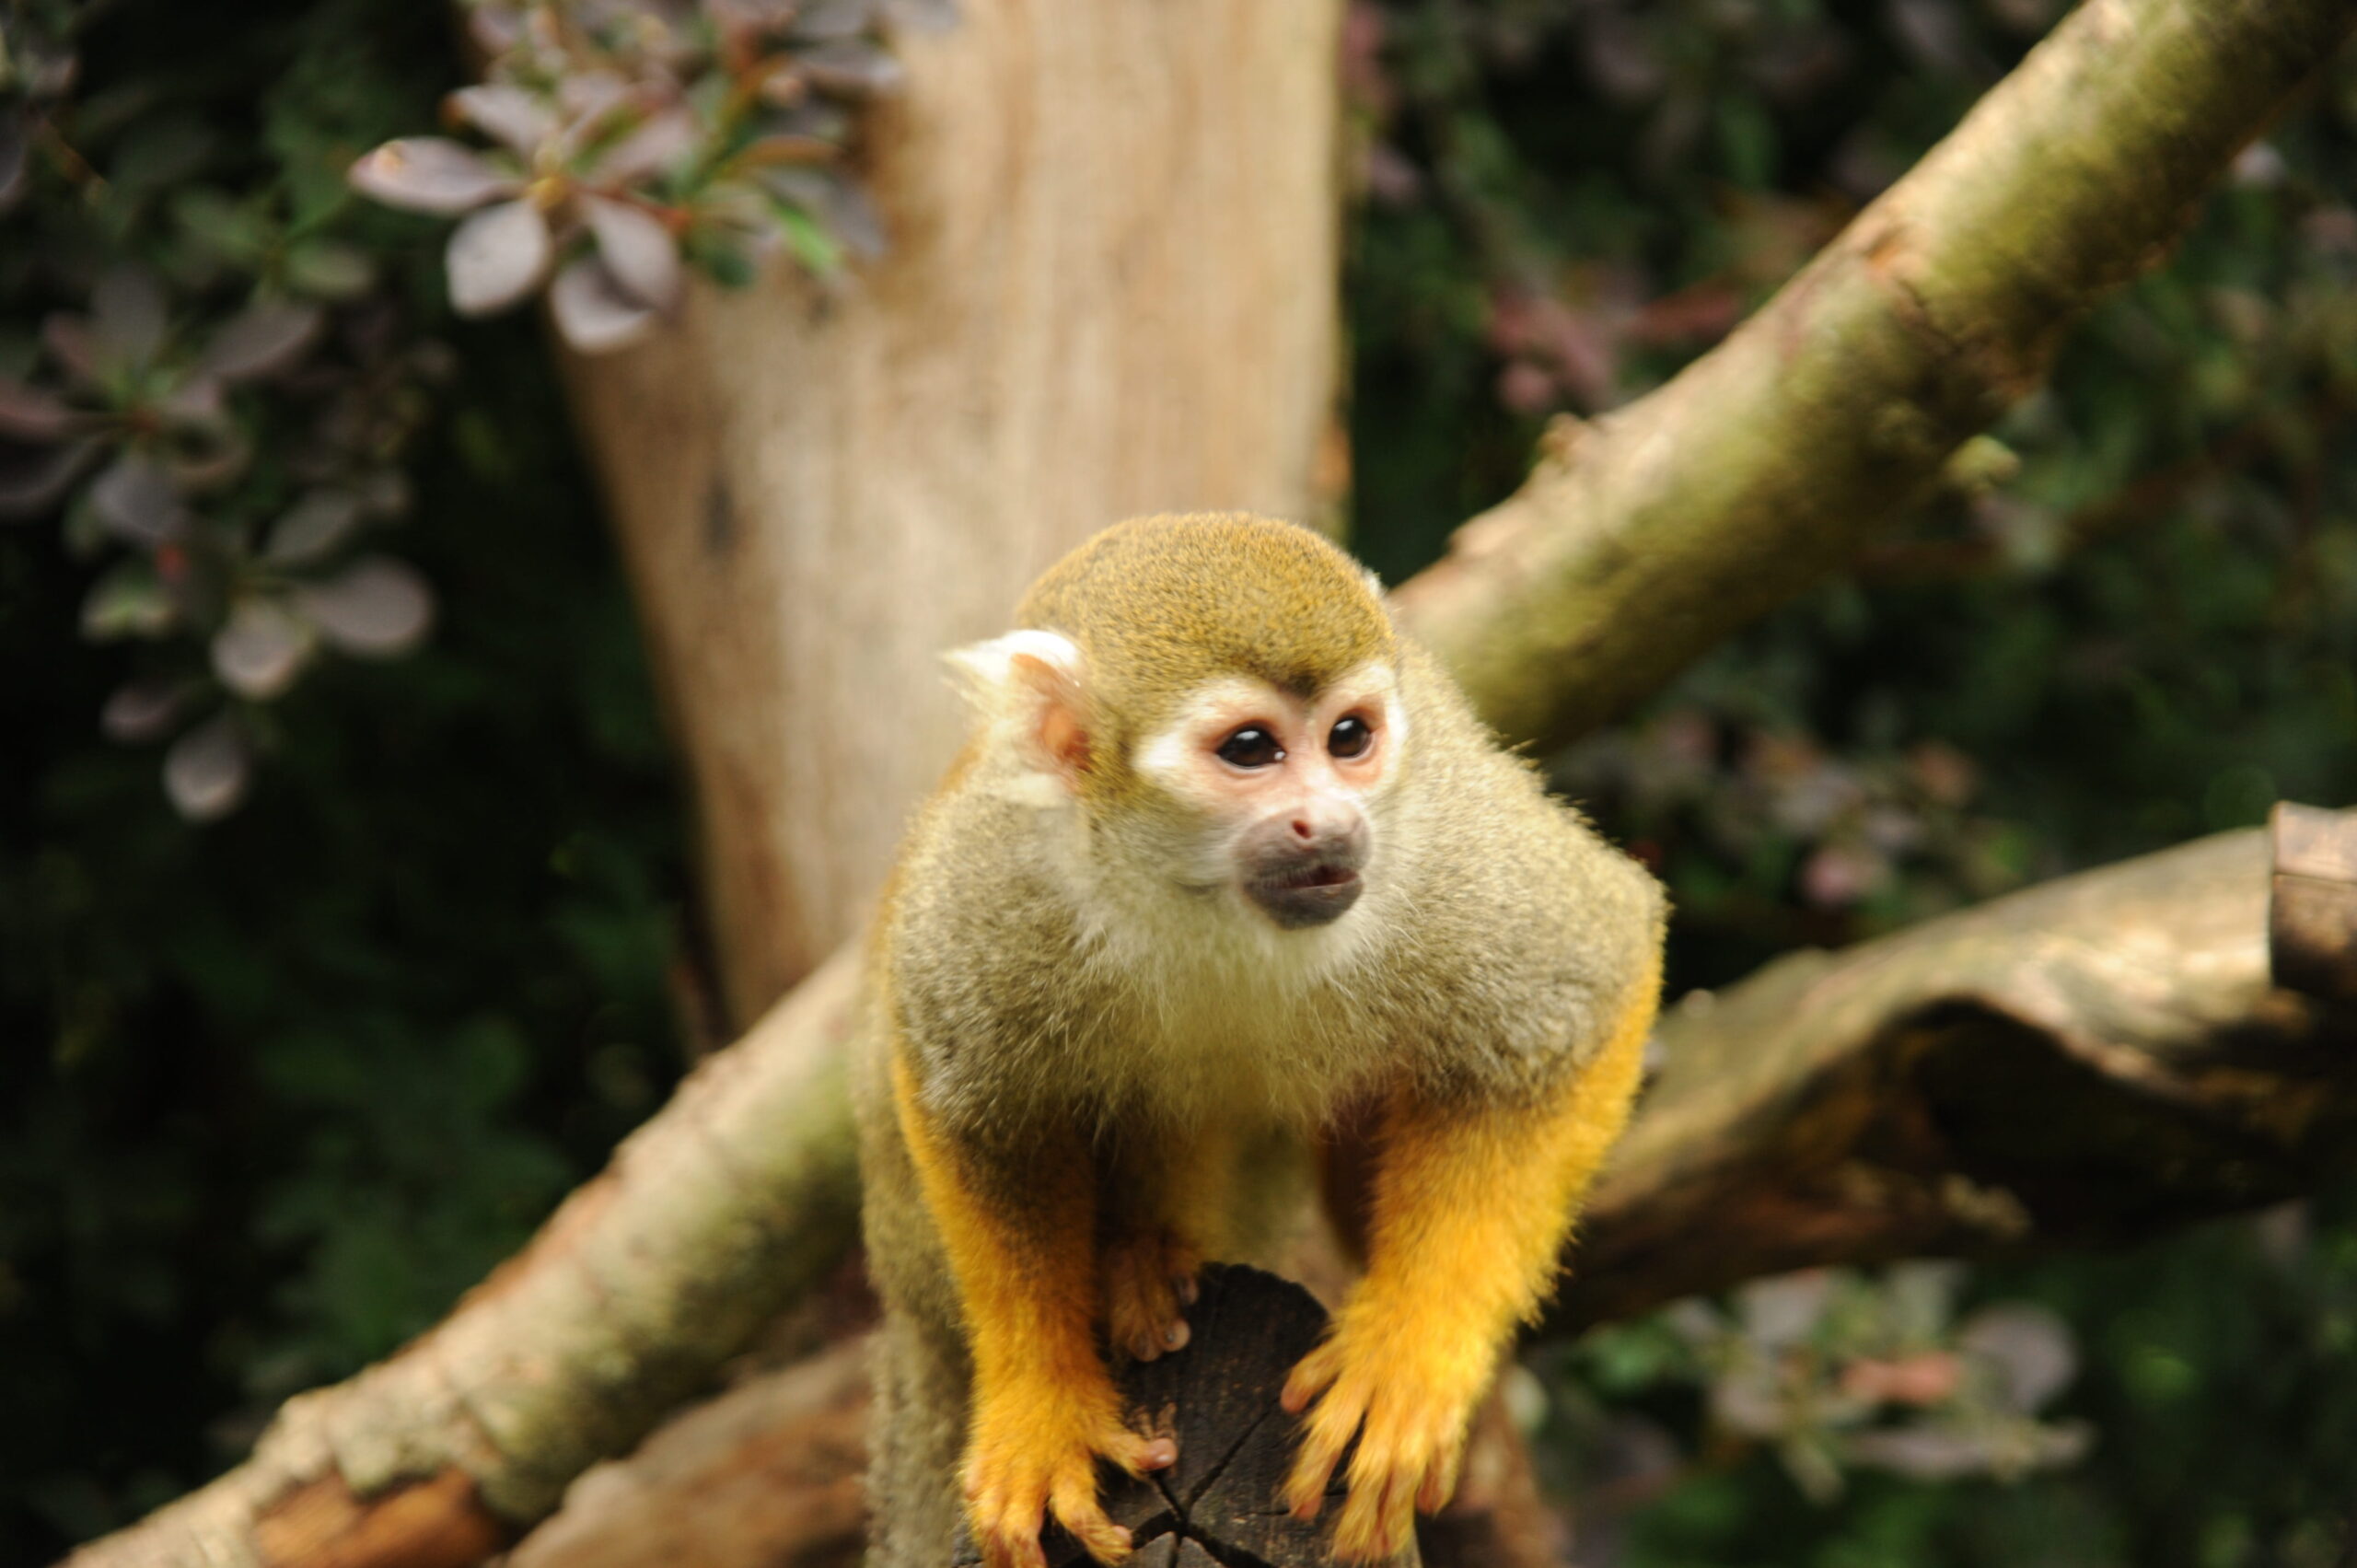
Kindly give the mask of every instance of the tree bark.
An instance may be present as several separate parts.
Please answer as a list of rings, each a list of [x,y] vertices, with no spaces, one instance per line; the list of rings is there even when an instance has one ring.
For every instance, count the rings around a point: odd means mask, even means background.
[[[1237,508],[1307,519],[1328,513],[1341,488],[1333,418],[1337,345],[1336,0],[1160,0],[1149,6],[1039,0],[965,6],[954,29],[900,41],[909,83],[874,125],[872,177],[892,234],[890,253],[842,288],[821,290],[780,274],[741,293],[699,287],[673,330],[619,356],[563,358],[577,420],[610,504],[699,821],[702,875],[726,1004],[739,1028],[857,928],[913,804],[948,761],[961,726],[939,656],[946,646],[996,633],[1028,581],[1073,544],[1116,518],[1151,511]]]
[[[2357,1010],[2273,988],[2269,935],[2270,844],[2254,830],[2218,837],[2023,891],[1840,954],[1794,953],[1724,993],[1689,995],[1661,1027],[1661,1070],[1591,1203],[1553,1320],[1559,1330],[1622,1318],[1683,1295],[1813,1264],[2115,1243],[2308,1192],[2357,1156]],[[2341,835],[2357,838],[2357,812],[2327,813]]]

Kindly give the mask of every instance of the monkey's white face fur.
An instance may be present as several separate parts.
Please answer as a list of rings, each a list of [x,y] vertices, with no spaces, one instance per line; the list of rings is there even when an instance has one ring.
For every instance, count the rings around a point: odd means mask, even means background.
[[[1233,1074],[1248,1066],[1277,1100],[1289,1100],[1287,1055],[1316,1048],[1313,993],[1370,958],[1376,934],[1395,923],[1398,844],[1387,807],[1404,774],[1409,725],[1397,673],[1387,663],[1368,662],[1306,698],[1240,673],[1213,679],[1183,696],[1163,726],[1138,738],[1127,763],[1143,787],[1092,815],[1082,776],[1094,759],[1084,695],[1087,675],[1081,649],[1055,633],[1025,630],[952,655],[982,714],[993,794],[1034,807],[1045,863],[1055,868],[1076,917],[1088,967],[1163,1039],[1156,1074],[1202,1075],[1204,1098],[1239,1087]],[[1165,1076],[1157,1094],[1194,1098]],[[1331,1078],[1330,1061],[1305,1077]]]

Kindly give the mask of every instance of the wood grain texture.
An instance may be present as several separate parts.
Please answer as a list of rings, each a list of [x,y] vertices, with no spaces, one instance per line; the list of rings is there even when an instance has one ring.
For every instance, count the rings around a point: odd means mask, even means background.
[[[1328,1315],[1302,1287],[1257,1270],[1215,1264],[1202,1272],[1199,1302],[1188,1312],[1193,1335],[1186,1351],[1146,1364],[1127,1364],[1119,1381],[1136,1429],[1171,1434],[1178,1440],[1178,1462],[1167,1471],[1138,1481],[1107,1471],[1103,1495],[1109,1516],[1131,1528],[1141,1548],[1171,1551],[1173,1562],[1188,1562],[1197,1551],[1220,1563],[1255,1563],[1279,1568],[1333,1562],[1329,1533],[1343,1482],[1335,1480],[1319,1521],[1293,1520],[1278,1498],[1295,1448],[1296,1422],[1280,1409],[1277,1397],[1291,1368],[1315,1345]],[[1044,1538],[1050,1568],[1085,1568],[1090,1561],[1072,1539],[1051,1527]],[[981,1562],[970,1543],[961,1543],[956,1561],[963,1568]],[[1387,1568],[1415,1568],[1421,1561],[1412,1545]]]

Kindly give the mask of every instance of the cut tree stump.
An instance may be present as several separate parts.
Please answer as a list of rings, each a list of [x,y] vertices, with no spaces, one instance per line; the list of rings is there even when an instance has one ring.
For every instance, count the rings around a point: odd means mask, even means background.
[[[2357,1003],[2357,811],[2337,811],[2282,801],[2271,814],[2272,879],[2270,910],[2270,951],[2272,978],[2278,986],[2330,1001]]]
[[[1296,1422],[1281,1410],[1277,1397],[1291,1368],[1315,1345],[1328,1315],[1303,1287],[1255,1269],[1213,1264],[1202,1272],[1200,1299],[1188,1314],[1192,1333],[1188,1349],[1153,1363],[1129,1365],[1119,1379],[1135,1429],[1175,1436],[1179,1456],[1173,1469],[1139,1481],[1100,1466],[1103,1502],[1111,1519],[1132,1529],[1136,1548],[1130,1568],[1216,1568],[1220,1564],[1250,1564],[1257,1568],[1306,1568],[1333,1562],[1330,1529],[1344,1490],[1338,1474],[1317,1522],[1298,1523],[1284,1511],[1278,1495],[1295,1452]],[[1049,1568],[1084,1568],[1091,1562],[1077,1543],[1051,1524],[1043,1539]],[[962,1539],[954,1561],[962,1568],[980,1563],[978,1551]],[[1413,1543],[1386,1568],[1422,1568]]]

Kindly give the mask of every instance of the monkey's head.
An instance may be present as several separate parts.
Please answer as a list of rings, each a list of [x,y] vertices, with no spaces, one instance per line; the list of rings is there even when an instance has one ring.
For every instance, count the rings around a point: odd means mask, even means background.
[[[1036,582],[1017,610],[1018,631],[956,655],[990,717],[994,744],[1010,748],[1018,767],[1041,779],[1040,802],[1077,809],[1087,826],[1076,874],[1120,903],[1162,893],[1293,932],[1339,922],[1359,900],[1384,851],[1385,804],[1401,776],[1408,718],[1399,691],[1395,633],[1368,573],[1326,540],[1294,525],[1238,514],[1146,517],[1113,527],[1078,547]]]

